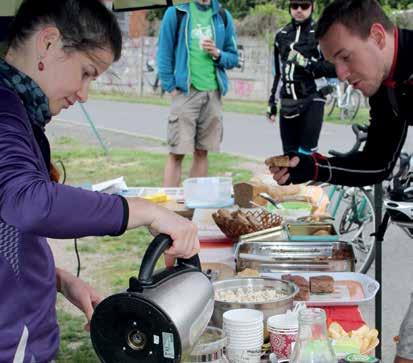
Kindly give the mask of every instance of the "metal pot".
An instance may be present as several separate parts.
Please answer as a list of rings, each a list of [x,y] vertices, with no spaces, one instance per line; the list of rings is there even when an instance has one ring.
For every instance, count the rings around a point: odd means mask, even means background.
[[[294,283],[278,279],[258,278],[237,278],[217,281],[213,283],[214,291],[227,290],[233,290],[239,288],[246,288],[250,287],[254,289],[262,289],[264,288],[275,289],[286,296],[260,303],[255,302],[253,303],[229,302],[219,301],[215,299],[214,311],[211,319],[213,326],[222,327],[224,311],[225,312],[232,309],[247,308],[259,310],[264,313],[264,324],[268,317],[278,314],[282,314],[293,307],[293,300],[299,289]]]
[[[94,349],[102,362],[120,362],[124,363],[135,362],[180,362],[183,352],[188,350],[199,338],[208,324],[213,311],[214,301],[213,288],[208,278],[202,273],[199,259],[197,255],[187,260],[179,258],[177,266],[157,271],[154,275],[154,270],[156,263],[165,250],[172,244],[172,240],[169,236],[161,234],[157,236],[149,246],[143,258],[138,278],[130,277],[129,288],[126,292],[113,295],[105,299],[96,307],[91,322],[91,337]]]

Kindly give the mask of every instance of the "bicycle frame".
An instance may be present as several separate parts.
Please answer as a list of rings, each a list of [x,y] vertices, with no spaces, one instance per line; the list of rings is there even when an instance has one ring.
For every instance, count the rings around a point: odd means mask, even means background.
[[[346,84],[344,85],[345,89],[343,93],[340,82],[336,85],[337,95],[337,104],[339,108],[346,108],[350,105],[351,97],[351,92],[353,88],[351,84]]]
[[[329,188],[328,195],[331,202],[337,192],[338,195],[334,204],[330,204],[330,213],[333,218],[335,218],[339,207],[341,203],[345,196],[346,190],[342,186],[333,185]],[[367,203],[367,199],[363,196],[362,202],[360,202],[358,206],[355,200],[355,195],[356,194],[352,193],[352,199],[351,206],[353,213],[355,223],[360,224],[367,220],[368,216],[365,215],[365,211]]]

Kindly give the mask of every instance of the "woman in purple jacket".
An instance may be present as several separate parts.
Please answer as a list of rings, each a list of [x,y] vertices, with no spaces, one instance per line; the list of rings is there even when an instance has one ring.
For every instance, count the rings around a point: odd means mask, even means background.
[[[89,322],[94,307],[101,299],[98,293],[86,283],[65,271],[55,267],[53,257],[46,238],[76,238],[85,236],[120,235],[127,229],[143,226],[171,235],[175,243],[165,254],[170,265],[175,257],[189,258],[199,250],[196,227],[189,221],[167,210],[140,198],[123,198],[119,196],[97,193],[59,184],[51,180],[50,147],[43,130],[52,117],[77,102],[86,102],[90,83],[120,57],[122,45],[120,30],[113,16],[99,0],[25,0],[19,10],[10,31],[9,46],[5,59],[0,61],[0,285],[0,362],[50,362],[56,357],[59,344],[59,331],[56,319],[55,304],[57,291],[63,293],[67,299],[83,311]]]

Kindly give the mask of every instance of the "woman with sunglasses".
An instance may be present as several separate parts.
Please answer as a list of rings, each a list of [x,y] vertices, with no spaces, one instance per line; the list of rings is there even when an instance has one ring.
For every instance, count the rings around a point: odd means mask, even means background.
[[[334,66],[323,59],[314,36],[315,24],[312,19],[312,13],[314,9],[313,0],[291,0],[289,5],[292,21],[277,32],[274,45],[275,76],[268,104],[267,116],[270,121],[274,122],[277,111],[278,88],[280,79],[282,80],[282,86],[279,93],[280,103],[280,131],[284,153],[295,152],[310,154],[317,150],[319,137],[323,119],[325,99],[322,93],[317,90],[316,79],[323,77],[336,77]]]
[[[196,228],[193,223],[155,204],[140,198],[123,198],[119,196],[93,192],[54,182],[50,158],[50,147],[44,131],[49,121],[63,109],[87,100],[90,83],[120,57],[122,46],[121,31],[113,15],[100,0],[24,0],[11,26],[5,59],[0,59],[0,287],[0,362],[40,362],[45,363],[53,361],[58,353],[59,335],[55,305],[57,292],[62,293],[69,301],[80,309],[90,322],[94,307],[103,298],[90,285],[56,266],[46,238],[66,239],[87,236],[120,235],[127,229],[145,226],[171,236],[174,242],[166,254],[167,264],[172,264],[174,257],[191,257],[200,249]]]

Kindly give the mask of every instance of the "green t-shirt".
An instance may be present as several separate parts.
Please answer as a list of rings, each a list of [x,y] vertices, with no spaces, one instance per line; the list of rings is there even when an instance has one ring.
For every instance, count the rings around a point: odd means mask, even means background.
[[[201,41],[206,38],[213,39],[212,18],[212,9],[210,8],[205,11],[199,10],[195,4],[191,1],[190,7],[192,27],[190,47],[190,69],[192,86],[198,90],[203,91],[210,91],[217,90],[218,86],[214,62],[209,54],[202,49],[201,45]]]

